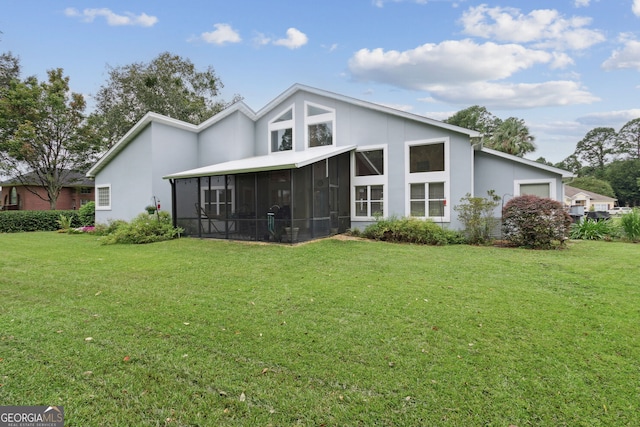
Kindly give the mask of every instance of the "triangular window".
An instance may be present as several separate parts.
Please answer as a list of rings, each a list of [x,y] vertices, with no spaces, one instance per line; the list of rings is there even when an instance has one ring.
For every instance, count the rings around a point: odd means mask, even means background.
[[[277,123],[287,121],[289,121],[293,119],[293,111],[291,108],[284,113],[273,121],[272,123]]]

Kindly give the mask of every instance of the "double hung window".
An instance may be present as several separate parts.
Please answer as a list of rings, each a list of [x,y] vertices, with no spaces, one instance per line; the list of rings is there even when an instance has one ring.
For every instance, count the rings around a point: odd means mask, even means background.
[[[371,219],[378,216],[385,217],[385,189],[387,185],[387,177],[386,172],[387,168],[385,154],[386,150],[386,146],[364,147],[353,154],[353,168],[354,172],[353,183],[353,196],[354,204],[352,208],[354,219]]]
[[[450,179],[449,138],[441,139],[414,141],[408,142],[405,149],[405,157],[407,166],[406,177],[407,186],[406,191],[406,209],[407,215],[422,218],[429,218],[440,221],[450,221],[450,212],[447,203]]]

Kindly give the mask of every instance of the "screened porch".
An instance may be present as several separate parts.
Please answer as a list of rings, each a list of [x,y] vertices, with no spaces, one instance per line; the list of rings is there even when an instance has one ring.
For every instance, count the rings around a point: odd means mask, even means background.
[[[350,152],[345,152],[321,159],[300,167],[240,173],[227,173],[216,175],[193,176],[185,178],[171,178],[173,201],[172,209],[175,225],[184,229],[184,235],[196,237],[292,243],[301,242],[344,232],[350,227]]]

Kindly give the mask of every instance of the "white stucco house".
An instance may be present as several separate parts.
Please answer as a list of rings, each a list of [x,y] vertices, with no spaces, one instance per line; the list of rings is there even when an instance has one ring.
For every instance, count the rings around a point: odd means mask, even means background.
[[[485,196],[490,189],[507,199],[520,194],[534,194],[564,201],[562,178],[572,176],[570,172],[482,147],[482,136],[477,132],[376,104],[302,85],[296,83],[256,113],[243,102],[236,103],[198,126],[149,112],[87,172],[96,181],[96,221],[103,223],[115,219],[130,220],[155,200],[160,200],[161,210],[168,210],[187,235],[236,239],[275,240],[307,240],[366,226],[378,217],[411,216],[431,220],[451,228],[461,228],[453,207],[467,194]]]

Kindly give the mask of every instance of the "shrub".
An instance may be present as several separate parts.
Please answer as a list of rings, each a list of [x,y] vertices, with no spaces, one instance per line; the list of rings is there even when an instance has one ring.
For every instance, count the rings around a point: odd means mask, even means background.
[[[71,226],[72,218],[68,216],[61,214],[60,214],[57,222],[61,230],[64,231],[71,229]]]
[[[55,231],[59,229],[59,224],[60,216],[63,215],[70,219],[70,227],[77,227],[81,225],[78,219],[78,211],[72,210],[56,210],[38,211],[24,210],[26,211],[17,210],[15,211],[4,211],[0,212],[0,232],[6,233],[17,232],[48,231]]]
[[[484,244],[491,241],[493,232],[498,228],[501,221],[492,214],[497,206],[500,199],[492,189],[488,194],[489,198],[473,197],[469,194],[461,199],[461,204],[454,207],[454,209],[458,214],[459,219],[465,227],[464,234],[468,242],[472,244]]]
[[[571,223],[571,217],[564,209],[561,203],[551,199],[528,195],[512,198],[503,208],[503,237],[512,244],[518,246],[539,249],[546,249],[551,248],[558,244],[562,244],[569,235]]]
[[[459,244],[464,242],[464,237],[458,232],[442,228],[429,220],[424,220],[413,218],[405,218],[399,219],[391,216],[391,218],[378,220],[377,222],[366,227],[362,232],[362,236],[367,238],[376,240],[400,243],[412,243],[434,245]]]
[[[91,201],[80,207],[78,214],[79,220],[82,226],[93,226],[95,223],[95,202]]]
[[[585,218],[571,225],[570,236],[572,239],[593,240],[601,240],[610,239],[617,236],[617,227],[613,221],[609,219],[598,221],[594,219]]]
[[[140,214],[129,223],[117,223],[114,232],[102,237],[101,242],[105,244],[113,244],[117,243],[132,244],[142,244],[168,240],[178,237],[183,229],[173,227],[172,221],[169,213],[163,211],[158,213],[158,215],[151,216],[147,213]]]
[[[634,208],[631,212],[623,215],[620,219],[620,223],[623,231],[626,238],[633,242],[637,242],[640,241],[640,209]]]

